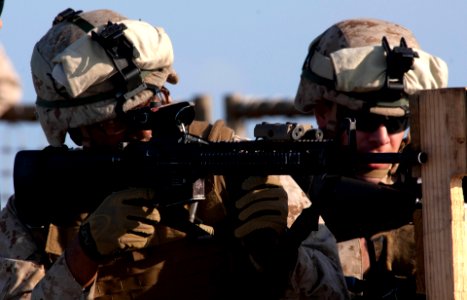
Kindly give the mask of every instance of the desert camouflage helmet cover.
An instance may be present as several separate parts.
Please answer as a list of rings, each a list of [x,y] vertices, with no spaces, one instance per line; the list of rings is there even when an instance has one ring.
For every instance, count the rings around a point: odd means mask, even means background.
[[[75,11],[69,9],[56,16],[51,29],[35,44],[31,59],[31,67],[33,82],[37,96],[36,106],[39,120],[50,145],[59,146],[64,143],[68,129],[103,121],[114,118],[116,114],[117,101],[123,111],[127,111],[147,101],[154,93],[154,89],[142,89],[145,85],[161,87],[167,82],[174,84],[178,83],[178,77],[172,66],[174,58],[171,40],[162,27],[153,26],[143,21],[129,19],[111,10],[96,10],[87,12]],[[138,72],[139,81],[145,83],[132,91],[124,91],[119,84],[115,84],[115,76],[121,75],[103,46],[92,38],[92,32],[100,33],[109,25],[108,21],[123,27],[123,35],[133,48],[133,62]]]
[[[305,112],[312,110],[315,103],[319,100],[331,101],[355,110],[366,108],[373,113],[391,116],[404,116],[408,110],[408,99],[403,95],[411,94],[418,90],[447,87],[448,75],[447,65],[444,61],[421,50],[420,46],[411,31],[397,24],[382,20],[374,19],[349,19],[334,24],[313,40],[308,49],[308,55],[303,65],[301,78],[294,104],[298,110]],[[398,94],[402,97],[387,99],[382,99],[383,92],[387,82],[386,78],[387,68],[387,54],[382,42],[384,36],[391,49],[401,46],[401,37],[405,40],[407,48],[411,48],[417,54],[413,61],[412,68],[403,74],[403,87]]]

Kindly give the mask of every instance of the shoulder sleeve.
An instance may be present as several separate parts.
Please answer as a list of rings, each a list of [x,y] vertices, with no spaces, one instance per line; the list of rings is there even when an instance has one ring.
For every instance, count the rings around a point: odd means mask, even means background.
[[[35,256],[38,251],[33,239],[29,233],[17,217],[13,206],[14,196],[12,196],[0,213],[0,222],[2,229],[0,232],[0,257],[3,257],[21,260],[25,260]]]
[[[54,263],[50,269],[46,272],[44,265],[39,262],[39,252],[35,244],[30,235],[15,215],[12,203],[12,197],[0,213],[0,224],[2,224],[2,229],[0,232],[0,296],[3,299],[86,299],[92,291],[83,291],[80,285],[76,282],[64,260],[63,255]],[[32,260],[37,258],[37,261]]]

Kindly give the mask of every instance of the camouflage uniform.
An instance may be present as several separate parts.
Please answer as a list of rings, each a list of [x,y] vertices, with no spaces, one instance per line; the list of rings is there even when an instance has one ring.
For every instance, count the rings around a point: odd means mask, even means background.
[[[22,93],[22,89],[20,79],[4,49],[0,45],[0,117],[6,113],[12,106],[18,103],[21,99]]]
[[[12,199],[0,214],[0,275],[0,294],[2,299],[105,299],[103,293],[103,287],[109,285],[115,287],[126,282],[126,289],[148,289],[148,287],[139,286],[129,283],[129,279],[110,277],[96,283],[90,288],[85,290],[75,281],[66,264],[62,253],[65,246],[53,240],[60,240],[57,228],[52,225],[48,232],[49,245],[45,255],[33,238],[31,232],[16,217]],[[330,231],[321,223],[319,230],[310,234],[300,247],[297,261],[291,276],[290,284],[283,299],[347,299],[345,284],[340,276],[341,269],[334,238]],[[290,211],[298,211],[309,205],[309,200],[300,192],[294,192],[299,188],[293,180],[284,176],[281,180],[289,194],[294,196],[289,198],[289,205]],[[174,275],[176,280],[170,286],[172,290],[168,292],[170,299],[176,299],[177,295],[174,292],[182,282],[180,277],[185,271],[184,267],[178,266],[179,275]],[[125,267],[127,271],[131,269],[144,261],[138,260],[138,255],[143,257],[144,253],[134,253],[132,262],[126,261]],[[216,250],[216,246],[211,246],[211,250],[203,250],[208,260],[214,260],[212,251]],[[208,272],[227,272],[228,270],[221,270],[212,267]],[[298,214],[289,214],[288,220],[295,220]],[[123,261],[119,260],[114,263],[122,267]],[[232,255],[231,251],[225,249],[225,255]],[[151,282],[151,286],[157,286],[157,281]],[[162,273],[164,271],[163,264],[159,264]],[[164,297],[163,292],[157,297]],[[227,276],[220,279],[225,281]],[[51,262],[44,263],[45,259]],[[163,252],[168,251],[162,247]],[[152,260],[147,258],[147,263]],[[114,299],[119,299],[117,294]]]
[[[327,106],[331,115],[323,127],[324,137],[339,140],[344,130],[342,116],[349,111],[360,117],[374,115],[389,117],[407,117],[409,112],[408,96],[419,90],[447,87],[448,72],[446,62],[423,51],[412,33],[407,29],[397,24],[378,19],[349,19],[334,24],[312,41],[308,49],[308,55],[303,65],[301,78],[294,105],[301,111],[306,112],[314,110],[317,105]],[[338,251],[351,296],[356,299],[416,299],[415,281],[416,267],[414,225],[410,222],[400,227],[394,227],[389,230],[347,240],[338,240]],[[395,78],[391,78],[390,70],[389,50],[403,45],[403,37],[407,47],[416,51],[418,55],[413,61],[410,69],[403,71],[398,85],[390,85]],[[379,170],[357,169],[356,173],[349,175],[372,182],[378,181],[387,185],[391,185],[397,182],[397,165],[388,170],[384,169]],[[366,211],[373,215],[374,211],[359,207],[359,212]],[[385,37],[390,49],[384,47],[383,37]],[[329,229],[334,227],[328,222]],[[326,196],[321,201],[326,201]]]
[[[17,199],[13,195],[0,214],[0,292],[2,299],[224,299],[253,298],[249,291],[255,289],[255,271],[246,252],[232,239],[227,210],[229,200],[234,201],[228,181],[223,176],[208,176],[205,187],[206,199],[198,204],[197,214],[203,226],[214,230],[214,238],[193,239],[169,229],[155,226],[158,238],[169,242],[125,252],[117,257],[100,263],[97,275],[91,286],[85,289],[74,279],[65,257],[66,249],[93,212],[86,212],[65,225],[55,224],[32,228],[22,219]],[[110,20],[124,23],[127,27],[128,39],[132,38],[133,44],[140,45],[138,66],[146,72],[144,82],[161,88],[166,82],[175,83],[179,80],[172,67],[173,55],[170,40],[164,30],[129,20],[113,11],[103,10],[72,15],[71,20],[61,15],[57,17],[51,30],[36,45],[31,63],[33,79],[38,95],[37,108],[40,121],[51,146],[61,146],[69,129],[115,118],[117,105],[114,92],[110,98],[97,101],[89,101],[97,94],[109,95],[115,87],[107,81],[109,74],[92,68],[94,64],[83,65],[73,59],[84,57],[91,61],[96,58],[92,52],[81,52],[94,47],[84,35],[81,26],[87,27],[86,22],[103,26]],[[348,299],[334,237],[322,223],[317,231],[311,233],[298,248],[285,299]],[[282,176],[277,191],[286,197],[277,197],[288,211],[280,221],[285,230],[310,203],[291,178]],[[239,138],[220,121],[211,124],[196,121],[188,126],[188,132],[211,141],[233,141]],[[156,94],[155,90],[145,89],[127,98],[120,108],[125,112],[140,105]],[[151,33],[142,41],[138,35],[143,32]],[[66,68],[53,68],[60,61],[66,64]],[[82,81],[74,82],[75,76],[86,75]],[[65,70],[73,69],[73,76],[67,77]],[[91,67],[81,75],[81,67]],[[258,290],[254,295],[260,295],[266,290]],[[266,288],[273,289],[275,283],[270,283]],[[112,68],[112,63],[102,64],[106,67]],[[75,41],[82,47],[76,47]]]

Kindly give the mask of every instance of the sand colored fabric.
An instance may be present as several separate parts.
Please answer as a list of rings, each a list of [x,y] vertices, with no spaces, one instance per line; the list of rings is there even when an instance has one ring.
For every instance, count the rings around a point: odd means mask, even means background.
[[[114,75],[117,71],[112,61],[105,51],[88,33],[72,44],[53,59],[54,67],[52,73],[53,78],[65,87],[69,95],[74,98],[79,96],[91,86],[102,82]],[[135,58],[135,63],[141,70],[160,71],[160,70],[170,68],[174,58],[171,41],[163,28],[154,27],[147,22],[135,20],[123,20],[118,24],[124,24],[127,28],[123,33],[126,37],[133,45],[140,55]],[[155,85],[161,86],[165,83],[165,79],[161,78],[159,82],[154,82]]]
[[[308,51],[308,55],[303,66],[301,78],[295,99],[295,107],[302,112],[308,112],[312,110],[315,103],[320,100],[331,101],[344,106],[352,110],[360,110],[369,104],[366,97],[359,98],[359,94],[378,92],[386,85],[386,54],[382,45],[382,38],[386,38],[391,49],[400,46],[402,37],[406,41],[407,47],[418,53],[419,57],[414,59],[413,68],[404,74],[403,81],[403,93],[412,94],[418,90],[442,88],[448,85],[448,68],[446,63],[441,59],[422,50],[411,31],[397,24],[383,20],[371,19],[350,19],[337,23],[332,26],[311,42]],[[402,107],[398,107],[387,102],[371,103],[376,108],[370,112],[391,116],[399,116],[404,115],[406,110]]]
[[[53,146],[60,146],[64,143],[68,128],[75,128],[111,119],[116,117],[117,98],[123,93],[122,86],[117,86],[110,78],[116,71],[109,62],[109,57],[103,54],[104,51],[97,42],[91,40],[90,34],[68,21],[64,21],[53,26],[35,45],[31,59],[31,71],[34,85],[37,95],[36,105],[38,118],[45,133],[49,144]],[[135,63],[141,70],[141,78],[144,83],[161,87],[167,82],[175,85],[178,81],[178,76],[172,65],[174,57],[171,40],[163,28],[155,27],[143,21],[129,20],[124,16],[110,10],[96,10],[79,14],[79,16],[94,26],[93,30],[100,32],[108,22],[129,24],[124,32],[125,37],[132,42],[141,55],[135,59]],[[123,104],[123,111],[127,111],[145,102],[154,95],[153,91],[146,89],[126,98]]]

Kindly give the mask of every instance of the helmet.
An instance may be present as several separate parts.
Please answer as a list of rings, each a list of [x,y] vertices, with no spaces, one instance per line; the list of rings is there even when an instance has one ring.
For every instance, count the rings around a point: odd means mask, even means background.
[[[167,82],[174,84],[178,83],[178,77],[172,66],[174,57],[171,40],[163,28],[153,26],[143,21],[129,19],[111,10],[97,10],[86,12],[67,9],[56,16],[50,29],[35,45],[31,59],[32,78],[37,96],[36,107],[38,117],[50,145],[55,146],[63,145],[67,132],[71,129],[115,118],[119,112],[125,112],[144,103],[150,98]]]
[[[4,4],[4,0],[0,0],[0,17],[1,15],[3,10]]]
[[[448,74],[447,66],[444,61],[421,50],[419,44],[411,31],[397,24],[382,20],[374,19],[349,19],[334,24],[313,40],[308,49],[308,54],[303,65],[301,78],[295,100],[295,106],[299,111],[308,112],[312,110],[317,101],[330,101],[346,107],[352,110],[362,110],[377,114],[388,116],[406,116],[409,112],[407,95],[411,94],[418,90],[439,88],[447,86]]]

